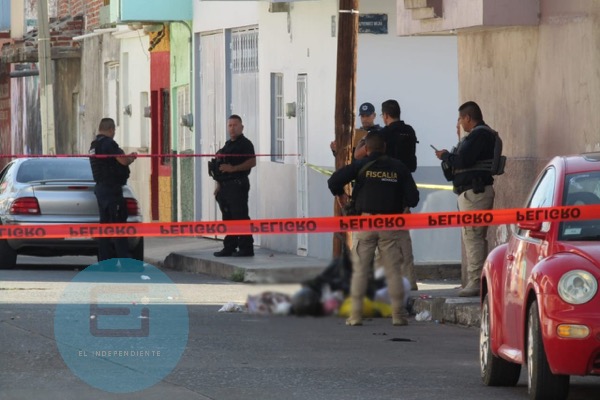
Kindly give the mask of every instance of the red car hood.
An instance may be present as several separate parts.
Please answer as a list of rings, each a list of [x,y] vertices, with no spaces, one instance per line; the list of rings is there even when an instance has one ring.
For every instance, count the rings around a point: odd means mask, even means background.
[[[600,242],[590,241],[579,241],[575,242],[560,242],[556,252],[565,252],[574,253],[579,255],[587,259],[600,269]]]

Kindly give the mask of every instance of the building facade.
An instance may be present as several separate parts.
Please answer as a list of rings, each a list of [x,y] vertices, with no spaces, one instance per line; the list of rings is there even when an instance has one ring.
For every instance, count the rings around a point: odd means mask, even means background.
[[[202,153],[210,153],[221,146],[225,138],[225,116],[235,112],[244,118],[245,132],[252,139],[259,154],[257,167],[252,172],[250,211],[252,218],[288,218],[332,215],[334,200],[327,188],[327,176],[311,167],[316,166],[331,170],[335,162],[328,145],[334,138],[334,125],[338,4],[336,0],[292,1],[283,3],[257,2],[239,2],[231,9],[231,2],[200,1],[194,5],[194,25],[198,46],[198,114],[201,121],[198,142]],[[373,102],[379,115],[381,102],[391,98],[399,100],[402,108],[402,119],[415,127],[420,141],[418,148],[419,167],[414,178],[421,183],[446,183],[429,144],[454,144],[456,115],[458,105],[457,80],[456,37],[451,35],[413,38],[398,37],[396,30],[396,5],[394,1],[375,0],[361,3],[361,12],[388,29],[369,30],[366,22],[359,36],[357,83],[357,106],[364,101]],[[460,260],[460,236],[455,230],[412,232],[418,261]],[[257,238],[263,247],[324,258],[332,256],[332,234],[299,234],[295,235],[264,235]],[[198,182],[202,203],[198,217],[204,220],[220,218],[211,195],[214,185],[201,164]],[[438,211],[456,209],[455,195],[448,191],[423,191],[420,210]],[[236,38],[250,33],[257,32],[257,44],[251,38],[242,42],[247,56],[257,54],[257,59],[244,65],[256,64],[256,73],[248,71],[238,75],[236,68]],[[432,239],[440,244],[433,253],[428,245]],[[252,85],[253,79],[258,79],[256,91]]]

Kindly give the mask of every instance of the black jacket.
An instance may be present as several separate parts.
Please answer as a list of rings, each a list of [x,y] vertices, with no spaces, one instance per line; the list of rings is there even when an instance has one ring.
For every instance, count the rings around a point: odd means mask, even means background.
[[[402,213],[406,207],[415,207],[419,201],[419,192],[408,168],[399,160],[377,153],[373,153],[368,156],[334,172],[328,181],[329,190],[335,195],[343,194],[345,185],[356,179],[353,195],[357,211],[378,214],[391,214]],[[364,166],[374,160],[360,175],[358,174]]]
[[[400,121],[395,121],[384,127],[378,132],[385,136],[386,146],[386,154],[391,157],[398,159],[403,162],[410,171],[410,172],[414,172],[417,167],[416,146],[417,140],[415,131],[411,126],[404,123],[404,121],[398,120]]]
[[[494,180],[490,172],[478,170],[467,170],[474,166],[477,161],[492,159],[494,156],[495,139],[494,134],[490,129],[483,128],[488,126],[482,121],[462,140],[453,152],[446,152],[442,154],[442,160],[454,171],[453,186],[456,188],[463,188],[472,186],[474,180],[479,179],[481,184],[485,185],[489,185],[493,184]],[[464,190],[458,190],[459,193]]]

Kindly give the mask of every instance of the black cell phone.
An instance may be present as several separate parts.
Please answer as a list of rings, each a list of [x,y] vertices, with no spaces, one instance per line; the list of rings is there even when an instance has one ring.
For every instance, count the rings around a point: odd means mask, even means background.
[[[435,151],[438,151],[438,149],[432,145],[430,143],[430,147]]]

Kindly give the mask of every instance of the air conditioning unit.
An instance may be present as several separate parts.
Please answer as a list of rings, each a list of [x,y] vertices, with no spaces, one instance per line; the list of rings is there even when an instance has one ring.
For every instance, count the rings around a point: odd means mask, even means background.
[[[268,11],[272,13],[281,12],[289,12],[290,10],[289,3],[287,2],[270,2],[269,5],[269,9]]]

